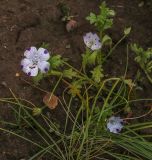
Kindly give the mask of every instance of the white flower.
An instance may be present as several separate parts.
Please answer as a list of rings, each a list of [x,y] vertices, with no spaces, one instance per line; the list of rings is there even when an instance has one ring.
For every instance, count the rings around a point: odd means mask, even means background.
[[[86,45],[86,46],[92,50],[96,50],[100,49],[102,45],[101,44],[100,39],[97,34],[94,34],[90,32],[88,33],[84,36],[83,37],[84,42]]]
[[[30,76],[36,76],[38,74],[38,70],[39,70],[43,73],[46,73],[49,69],[50,65],[47,61],[50,57],[50,56],[49,52],[45,49],[43,48],[39,48],[38,51],[35,47],[31,47],[27,49],[24,53],[25,58],[21,61],[21,67],[23,71],[24,72]]]
[[[115,133],[119,133],[123,127],[123,119],[119,118],[121,117],[115,117],[113,116],[108,120],[107,127],[108,128],[110,132]]]

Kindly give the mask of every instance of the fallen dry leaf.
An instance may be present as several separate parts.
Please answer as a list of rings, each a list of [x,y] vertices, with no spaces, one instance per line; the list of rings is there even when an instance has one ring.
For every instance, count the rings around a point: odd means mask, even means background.
[[[52,94],[53,93],[48,93],[44,96],[43,100],[44,104],[49,108],[51,109],[55,109],[57,107],[58,103],[58,97]]]

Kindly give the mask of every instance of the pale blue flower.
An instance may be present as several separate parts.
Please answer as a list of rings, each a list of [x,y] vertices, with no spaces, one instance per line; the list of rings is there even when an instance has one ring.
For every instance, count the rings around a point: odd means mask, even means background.
[[[23,71],[24,72],[30,76],[36,76],[38,74],[38,70],[39,70],[43,73],[46,73],[49,69],[50,65],[47,61],[50,57],[50,56],[49,52],[45,49],[43,48],[39,48],[38,51],[35,47],[31,47],[27,49],[24,53],[25,58],[21,61],[21,67]]]
[[[109,118],[107,125],[107,129],[108,128],[110,132],[118,134],[116,133],[118,133],[122,130],[123,126],[123,119],[122,119],[119,117],[111,116],[113,117]]]
[[[95,34],[90,32],[88,33],[87,34],[83,36],[84,44],[85,42],[86,46],[92,50],[96,50],[100,49],[102,45],[101,44],[100,39],[97,34]]]

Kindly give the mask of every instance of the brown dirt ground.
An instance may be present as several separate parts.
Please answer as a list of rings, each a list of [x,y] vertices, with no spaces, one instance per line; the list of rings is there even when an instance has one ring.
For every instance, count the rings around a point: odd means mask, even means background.
[[[98,0],[63,0],[71,9],[71,15],[78,15],[77,20],[80,26],[73,32],[69,33],[65,30],[65,26],[61,19],[61,13],[58,7],[60,0],[0,0],[0,65],[1,63],[0,72],[0,97],[11,97],[8,87],[18,96],[29,100],[38,105],[42,104],[42,93],[28,85],[19,78],[14,75],[17,73],[21,73],[21,77],[28,80],[27,76],[20,72],[20,61],[23,56],[24,49],[31,46],[40,46],[44,41],[50,44],[49,48],[52,53],[57,53],[69,58],[72,63],[77,66],[78,63],[84,50],[84,46],[82,38],[83,34],[89,31],[94,31],[94,28],[89,25],[85,18],[89,13],[90,11],[97,12],[100,1]],[[145,47],[149,47],[152,46],[152,23],[151,19],[152,15],[152,8],[146,5],[142,7],[138,7],[140,0],[106,0],[107,4],[117,12],[114,23],[114,28],[109,33],[115,42],[119,40],[125,26],[132,26],[132,33],[118,48],[113,54],[109,61],[106,71],[111,75],[123,75],[125,69],[126,51],[126,44],[132,42],[136,42]],[[4,133],[0,133],[0,160],[16,160],[27,159],[31,153],[32,148],[30,144],[10,135]],[[8,104],[0,104],[0,117],[6,120],[11,120],[12,116]],[[133,53],[129,52],[129,62],[128,77],[134,78],[138,67],[133,61]],[[144,91],[141,91],[141,95],[145,97],[151,97],[151,85],[145,80],[144,87]],[[47,90],[49,86],[45,83],[49,81],[44,80],[41,87]],[[66,45],[71,44],[71,49],[66,49]]]

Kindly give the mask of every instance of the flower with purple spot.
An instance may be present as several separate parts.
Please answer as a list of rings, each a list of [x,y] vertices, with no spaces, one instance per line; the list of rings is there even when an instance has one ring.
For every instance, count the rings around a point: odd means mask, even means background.
[[[31,72],[28,72],[27,75],[30,76],[31,74]]]
[[[36,47],[31,47],[27,49],[24,53],[25,58],[23,59],[22,59],[21,63],[21,67],[24,73],[25,72],[27,75],[31,76],[35,76],[37,75],[39,70],[43,73],[45,73],[49,70],[50,66],[49,62],[46,62],[49,60],[50,56],[49,52],[47,52],[49,51],[43,48],[39,48],[37,51]]]
[[[45,48],[44,54],[48,54],[48,50],[46,49]]]
[[[50,69],[46,68],[44,70],[45,72],[49,72],[47,71]]]
[[[100,49],[102,45],[100,41],[100,39],[97,34],[89,32],[88,34],[87,32],[87,34],[83,36],[84,44],[85,42],[86,46],[92,50],[99,50]]]
[[[110,132],[118,134],[122,129],[123,127],[123,119],[122,119],[119,117],[111,116],[113,117],[109,118],[107,125],[107,129],[108,128]]]
[[[30,49],[32,48],[27,48],[28,51],[32,50]]]
[[[21,65],[21,69],[23,69],[23,65]]]

